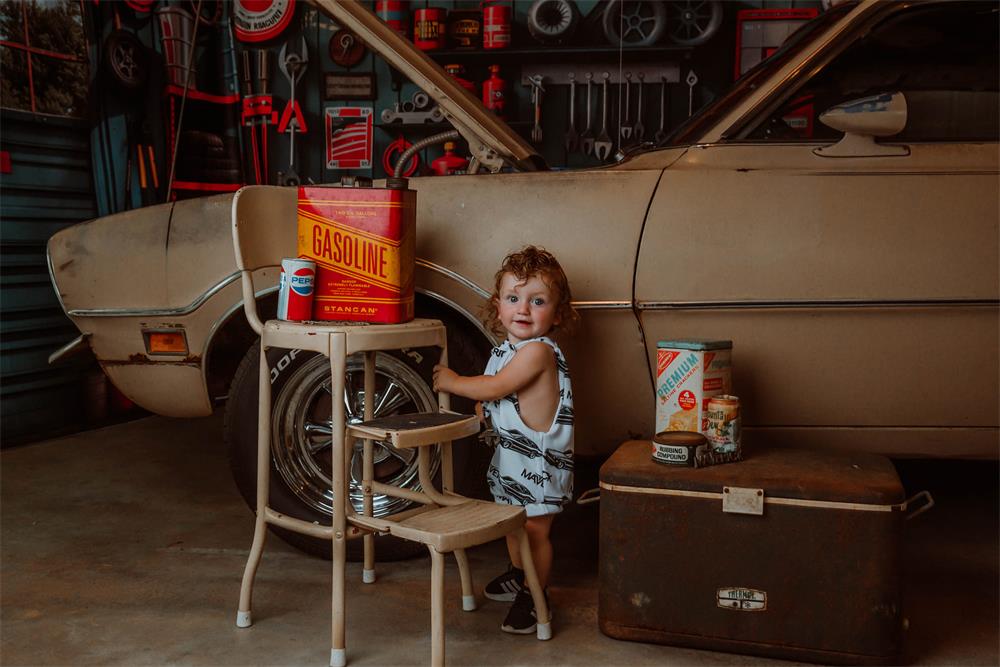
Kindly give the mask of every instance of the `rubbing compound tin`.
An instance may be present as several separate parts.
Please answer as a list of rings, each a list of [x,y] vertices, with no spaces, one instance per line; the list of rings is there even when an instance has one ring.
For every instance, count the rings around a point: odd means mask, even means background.
[[[698,454],[708,448],[706,437],[701,433],[686,431],[662,431],[654,436],[652,443],[652,460],[662,463],[686,467],[696,467]]]

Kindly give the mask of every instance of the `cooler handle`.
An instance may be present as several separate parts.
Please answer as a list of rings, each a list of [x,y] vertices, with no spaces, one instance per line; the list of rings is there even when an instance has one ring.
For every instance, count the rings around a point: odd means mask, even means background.
[[[600,501],[600,487],[595,487],[583,492],[576,501],[577,505],[582,505],[594,503]]]
[[[910,511],[905,517],[906,520],[910,520],[934,507],[935,503],[933,498],[928,490],[923,490],[907,499],[903,504],[904,511],[908,511],[912,503],[923,497],[924,503],[914,511]]]

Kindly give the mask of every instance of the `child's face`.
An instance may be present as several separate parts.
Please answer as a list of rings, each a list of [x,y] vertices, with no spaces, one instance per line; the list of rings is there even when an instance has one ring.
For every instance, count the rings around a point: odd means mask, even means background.
[[[556,311],[557,301],[555,291],[537,274],[521,282],[513,273],[505,273],[501,281],[499,293],[498,312],[499,320],[508,333],[508,339],[512,344],[547,334],[553,326],[559,323]]]

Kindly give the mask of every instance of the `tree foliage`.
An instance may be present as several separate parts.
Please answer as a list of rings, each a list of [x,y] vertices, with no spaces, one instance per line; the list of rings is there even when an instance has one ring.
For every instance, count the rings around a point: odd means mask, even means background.
[[[87,91],[87,54],[79,0],[1,0],[0,5],[0,38],[15,43],[25,44],[24,17],[26,13],[28,36],[30,46],[77,57],[76,62],[31,53],[32,80],[35,94],[36,112],[80,117],[85,111]],[[27,51],[3,46],[0,50],[0,103],[3,107],[30,110],[31,106]]]

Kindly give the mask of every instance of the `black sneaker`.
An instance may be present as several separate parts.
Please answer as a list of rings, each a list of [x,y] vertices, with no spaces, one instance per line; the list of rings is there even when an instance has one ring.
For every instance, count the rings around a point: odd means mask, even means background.
[[[489,599],[497,601],[510,602],[514,601],[518,593],[524,589],[525,576],[523,571],[510,564],[508,570],[495,578],[487,584],[484,591],[484,595]]]
[[[535,632],[537,617],[532,596],[529,590],[524,588],[517,595],[501,627],[504,632],[515,634],[530,634]],[[547,594],[543,593],[546,597],[546,603],[548,603]]]

